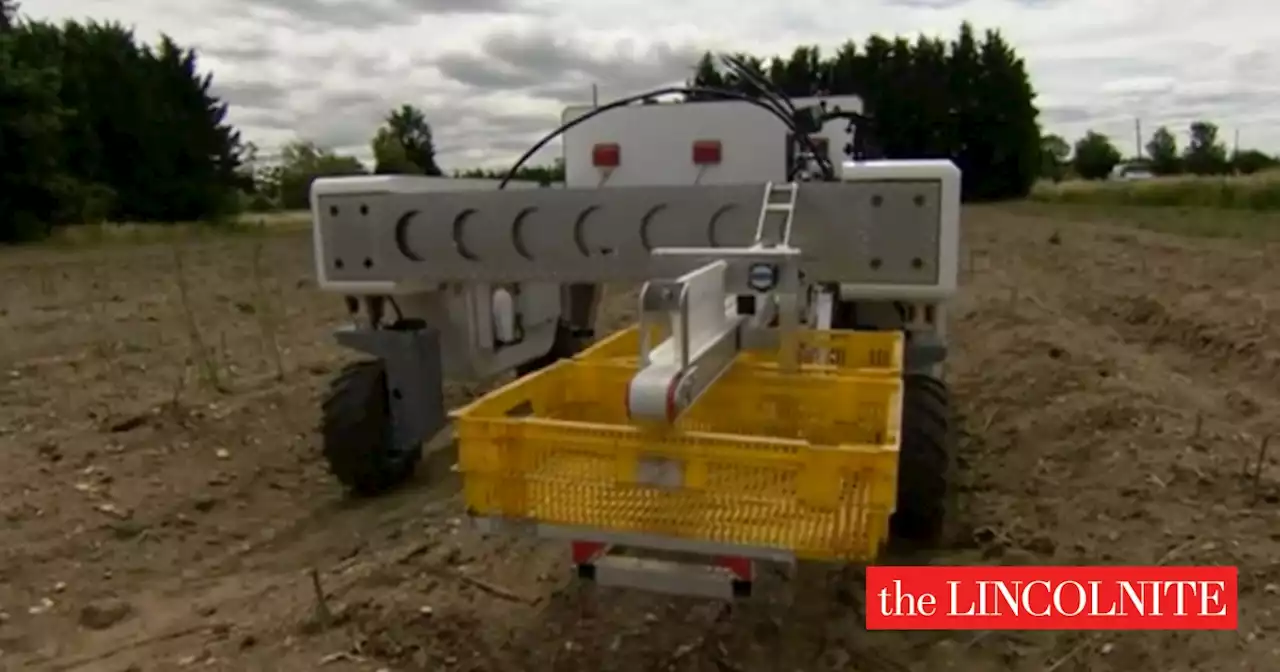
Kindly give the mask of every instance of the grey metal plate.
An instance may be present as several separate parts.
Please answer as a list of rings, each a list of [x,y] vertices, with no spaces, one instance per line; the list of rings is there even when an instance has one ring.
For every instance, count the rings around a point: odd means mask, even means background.
[[[752,243],[765,185],[754,185],[458,192],[320,195],[316,214],[322,239],[322,251],[329,281],[517,281],[544,280],[566,282],[640,281],[674,269],[655,267],[648,250],[659,247],[742,247]],[[941,183],[934,181],[896,181],[800,184],[791,242],[805,253],[802,267],[809,281],[932,285],[938,278]]]
[[[613,556],[599,559],[595,564],[595,581],[599,586],[626,588],[677,596],[698,597],[728,601],[734,599],[732,574],[724,570],[707,566],[689,565],[648,558]]]

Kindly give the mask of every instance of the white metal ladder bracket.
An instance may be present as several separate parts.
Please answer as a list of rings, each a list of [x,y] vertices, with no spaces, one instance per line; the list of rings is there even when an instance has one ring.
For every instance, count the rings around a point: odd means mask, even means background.
[[[786,246],[790,245],[790,236],[799,190],[797,184],[792,182],[778,184],[771,181],[765,184],[755,237],[755,245],[779,246]],[[777,240],[768,240],[766,236],[766,227],[770,214],[782,214],[784,218],[779,229],[780,234]],[[785,195],[785,201],[774,200],[776,195]]]

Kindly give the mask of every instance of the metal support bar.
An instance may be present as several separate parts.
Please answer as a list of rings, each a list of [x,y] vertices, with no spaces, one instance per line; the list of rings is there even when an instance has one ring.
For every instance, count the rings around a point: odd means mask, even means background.
[[[955,290],[954,241],[958,239],[958,170],[947,161],[883,167],[859,165],[852,182],[767,185],[770,204],[762,207],[762,183],[736,185],[443,192],[402,176],[322,178],[313,185],[317,279],[323,290],[353,294],[403,294],[446,283],[547,281],[561,283],[640,282],[655,277],[670,277],[689,270],[689,266],[654,268],[654,248],[728,247],[760,241],[805,249],[803,268],[809,280],[845,283],[863,293],[926,300],[949,297]],[[760,215],[767,206],[770,221],[784,220],[782,235],[772,225],[760,226]]]
[[[725,304],[728,297],[725,285],[728,262],[719,259],[674,280],[648,282],[640,292],[639,350],[640,370],[630,383],[628,394],[629,413],[634,420],[673,423],[731,364],[739,349],[739,328],[744,320]],[[663,321],[669,328],[671,337],[652,349],[649,334],[655,319]]]

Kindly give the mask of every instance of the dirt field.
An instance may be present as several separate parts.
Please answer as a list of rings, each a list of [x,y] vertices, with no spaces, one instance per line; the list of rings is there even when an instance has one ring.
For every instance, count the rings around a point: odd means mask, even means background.
[[[1280,655],[1280,438],[1258,471],[1260,441],[1280,426],[1280,244],[1186,238],[1110,222],[1072,221],[1074,210],[975,208],[966,213],[965,289],[951,312],[956,353],[949,371],[963,428],[952,541],[931,562],[986,564],[1108,563],[1229,564],[1240,567],[1240,630],[1227,633],[868,633],[858,577],[813,571],[801,577],[796,605],[722,612],[716,605],[628,593],[586,603],[570,589],[565,547],[480,538],[462,524],[448,458],[423,467],[413,485],[376,502],[347,502],[322,470],[314,429],[322,386],[348,355],[332,345],[327,332],[341,317],[340,301],[315,292],[305,236],[208,241],[183,249],[179,266],[172,246],[0,253],[0,668],[6,670],[521,670],[878,671],[901,670],[1278,670]]]

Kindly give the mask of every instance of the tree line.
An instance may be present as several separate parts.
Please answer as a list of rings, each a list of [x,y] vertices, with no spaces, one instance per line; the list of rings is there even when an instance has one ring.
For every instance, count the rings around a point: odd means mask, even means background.
[[[372,166],[303,138],[288,145],[271,164],[226,121],[227,104],[211,92],[212,74],[199,70],[197,54],[164,35],[155,46],[141,43],[130,30],[113,23],[67,21],[59,24],[18,19],[13,0],[0,0],[0,94],[7,112],[0,119],[0,241],[42,238],[57,226],[106,221],[158,222],[223,220],[241,211],[306,208],[309,185],[318,176],[368,173],[442,175],[430,123],[419,108],[406,104],[389,111],[371,136]],[[850,41],[829,54],[805,45],[784,56],[739,55],[756,77],[748,80],[720,67],[709,53],[693,66],[689,86],[724,88],[759,96],[754,80],[762,79],[787,96],[859,95],[871,119],[857,132],[869,135],[880,155],[889,158],[950,158],[965,172],[964,197],[971,201],[1023,197],[1046,172],[1046,153],[1060,167],[1068,157],[1041,135],[1034,91],[1022,59],[997,31],[978,32],[964,23],[953,39],[871,37],[860,44]],[[545,183],[563,180],[563,164],[527,167],[516,177]],[[1178,170],[1201,170],[1197,157],[1216,153],[1189,150],[1177,155]],[[1075,158],[1083,167],[1101,144],[1095,139],[1076,147]],[[498,177],[496,170],[455,170],[448,173],[464,177]]]
[[[369,174],[399,174],[441,176],[445,174],[437,162],[432,130],[423,112],[415,106],[406,104],[388,112],[370,143],[373,165],[367,166],[355,156],[340,154],[307,140],[298,140],[283,146],[277,160],[267,164],[260,160],[258,147],[246,142],[243,151],[246,178],[245,209],[255,212],[304,209],[308,207],[310,185],[317,177]],[[558,159],[550,165],[525,165],[515,172],[514,179],[549,184],[564,181],[563,162]],[[450,171],[453,177],[503,178],[508,171],[468,169]]]
[[[0,239],[17,240],[43,237],[55,224],[85,221],[169,221],[217,218],[236,209],[239,133],[224,121],[228,107],[209,92],[212,76],[196,71],[196,54],[164,36],[155,47],[138,44],[131,32],[119,25],[17,21],[15,4],[9,0],[0,1],[0,137]]]
[[[221,222],[245,209],[306,208],[309,184],[317,175],[366,173],[361,163],[302,140],[286,148],[281,168],[259,169],[255,150],[226,120],[228,105],[211,92],[212,74],[199,71],[197,53],[163,35],[155,46],[141,43],[131,30],[113,22],[56,22],[20,20],[14,0],[0,0],[0,183],[0,242],[19,242],[47,237],[57,226],[99,222],[169,223],[183,221]],[[439,174],[430,129],[420,110],[406,106],[390,112],[371,143],[376,159],[375,172]]]
[[[963,184],[965,200],[991,200],[1024,197],[1040,174],[1040,132],[1034,91],[1021,58],[997,31],[988,31],[979,39],[971,25],[964,23],[953,40],[921,37],[913,41],[872,36],[861,45],[850,40],[826,58],[816,46],[799,46],[788,56],[761,57],[749,54],[736,54],[756,78],[789,98],[822,95],[860,95],[871,119],[859,132],[869,134],[880,155],[887,158],[951,158],[965,173]],[[373,140],[374,172],[413,172],[431,175],[442,174],[432,160],[430,127],[415,107],[405,106],[392,112]],[[260,181],[266,192],[280,193],[283,208],[305,207],[307,177],[319,174],[345,174],[362,170],[354,157],[334,155],[305,142],[285,149],[282,163]],[[754,83],[720,67],[712,54],[706,53],[695,66],[688,87],[723,89],[756,97],[762,93]],[[554,165],[526,167],[515,177],[545,183],[563,180],[563,165],[558,160]],[[503,177],[506,171],[476,169],[453,172],[460,177]],[[716,96],[690,95],[685,100],[708,100]]]
[[[743,78],[719,68],[709,53],[697,64],[692,86],[726,88],[749,95],[759,95],[759,88],[750,80],[762,78],[786,96],[856,95],[862,98],[869,121],[856,131],[868,134],[878,154],[885,158],[950,158],[962,169],[964,197],[968,201],[1019,198],[1027,194],[1040,173],[1040,130],[1034,90],[1023,61],[998,31],[988,30],[979,38],[971,24],[964,23],[953,40],[920,36],[915,40],[871,36],[861,46],[851,40],[826,57],[814,46],[798,46],[788,58],[739,55],[756,77]]]
[[[1145,169],[1158,176],[1192,175],[1201,176],[1239,174],[1243,176],[1280,167],[1280,158],[1256,149],[1228,148],[1219,136],[1219,127],[1213,122],[1202,120],[1189,124],[1189,142],[1180,149],[1172,131],[1166,126],[1157,127],[1145,144],[1141,155],[1127,160],[1108,136],[1090,130],[1071,146],[1059,135],[1046,135],[1042,140],[1042,176],[1056,181],[1069,177],[1091,180],[1106,179],[1120,163]]]
[[[747,54],[736,54],[754,76],[789,98],[822,95],[860,95],[871,116],[869,126],[857,130],[870,135],[880,154],[887,158],[951,158],[965,171],[964,194],[968,201],[1025,197],[1039,175],[1040,133],[1034,92],[1022,60],[997,31],[987,31],[980,40],[967,22],[952,41],[921,37],[914,41],[873,36],[862,45],[849,41],[826,58],[817,47],[799,46],[788,56],[763,57]],[[278,164],[257,176],[258,193],[253,207],[305,208],[308,182],[316,176],[357,173],[365,170],[354,157],[335,154],[304,141],[286,147]],[[430,126],[417,108],[406,105],[390,113],[372,141],[375,173],[443,174],[435,163]],[[762,94],[755,84],[719,67],[712,54],[706,53],[695,66],[688,87],[723,89],[754,96]],[[524,167],[515,177],[545,184],[564,180],[564,165],[558,160],[551,165]],[[473,169],[453,172],[456,177],[504,177],[507,171]],[[685,100],[708,100],[716,96],[690,95]]]

